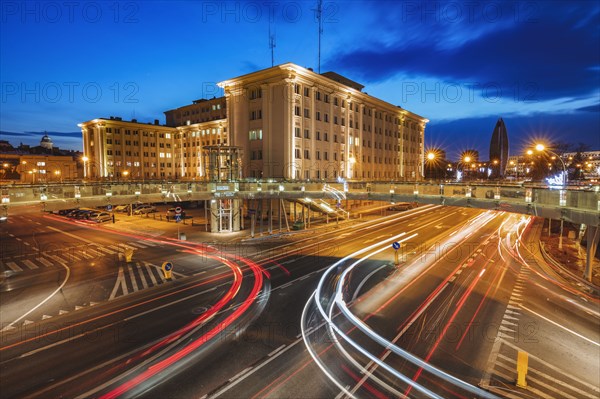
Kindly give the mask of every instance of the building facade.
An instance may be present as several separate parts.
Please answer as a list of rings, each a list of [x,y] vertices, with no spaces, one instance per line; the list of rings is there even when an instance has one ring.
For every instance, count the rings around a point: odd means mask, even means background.
[[[502,118],[499,118],[493,131],[490,143],[489,153],[489,157],[492,175],[490,176],[493,178],[498,178],[503,176],[508,164],[509,154],[509,144],[507,130],[504,122]]]
[[[88,167],[85,172],[91,177],[116,178],[123,177],[123,171],[131,179],[174,179],[204,180],[206,176],[202,153],[206,146],[230,146],[241,149],[239,163],[243,177],[330,180],[339,178],[369,180],[419,180],[423,179],[424,131],[427,119],[364,93],[361,85],[335,73],[319,73],[288,63],[220,82],[226,96],[207,100],[198,100],[189,105],[165,112],[167,125],[137,123],[119,118],[97,119],[80,124]]]

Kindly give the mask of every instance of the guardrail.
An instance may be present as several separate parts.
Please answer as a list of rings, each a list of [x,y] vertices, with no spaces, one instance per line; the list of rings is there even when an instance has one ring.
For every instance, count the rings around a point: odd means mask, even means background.
[[[268,180],[264,181],[207,182],[90,182],[38,185],[3,185],[1,191],[1,203],[6,208],[22,205],[43,204],[46,210],[55,210],[81,206],[95,206],[127,204],[134,202],[176,202],[192,200],[208,200],[220,198],[298,198],[365,199],[394,202],[410,201],[503,210],[566,220],[598,226],[600,219],[600,187],[596,186],[592,189],[559,189],[510,185],[468,184],[442,183],[364,182],[325,183],[321,182],[283,182]]]

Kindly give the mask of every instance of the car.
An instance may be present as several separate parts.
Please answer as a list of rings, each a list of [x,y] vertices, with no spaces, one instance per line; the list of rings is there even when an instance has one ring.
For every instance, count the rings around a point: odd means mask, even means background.
[[[66,216],[70,213],[76,210],[79,210],[76,208],[73,208],[69,209],[63,209],[58,211],[58,215],[65,216]]]
[[[157,211],[155,206],[150,205],[142,205],[138,207],[137,206],[133,212],[134,215],[138,215],[150,213],[155,212]]]
[[[91,213],[96,212],[96,210],[92,209],[79,209],[73,213],[71,217],[73,217],[76,219],[88,219]]]
[[[94,221],[92,222],[100,223],[110,221],[114,218],[113,217],[110,213],[106,212],[94,212],[89,215],[89,220]]]
[[[115,206],[114,209],[115,212],[122,212],[124,213],[129,212],[129,205],[117,205],[119,206]]]
[[[175,219],[177,214],[176,212],[176,208],[169,208],[166,212],[166,216],[167,220],[171,219]],[[186,210],[181,209],[180,216],[183,220],[184,219],[186,214],[185,211]]]

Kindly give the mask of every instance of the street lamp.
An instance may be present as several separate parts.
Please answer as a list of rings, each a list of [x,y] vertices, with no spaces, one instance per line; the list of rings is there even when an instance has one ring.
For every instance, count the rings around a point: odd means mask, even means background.
[[[563,188],[566,188],[568,179],[566,166],[564,162],[561,157],[552,151],[546,148],[543,144],[539,143],[535,145],[535,149],[539,152],[547,152],[553,155],[560,160],[563,168]],[[528,153],[532,152],[533,151],[529,150]]]

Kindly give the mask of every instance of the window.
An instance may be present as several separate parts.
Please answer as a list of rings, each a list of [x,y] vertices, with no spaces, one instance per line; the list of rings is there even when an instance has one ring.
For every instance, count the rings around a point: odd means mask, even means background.
[[[321,100],[321,93],[318,91],[316,91],[315,94],[315,99],[319,101]]]
[[[319,131],[317,131],[316,134],[316,140],[320,140],[319,141],[321,140],[321,136]]]
[[[309,97],[310,93],[310,89],[307,87],[305,88],[304,89],[304,96]]]
[[[262,96],[262,90],[260,88],[254,89],[250,90],[250,100],[251,100],[263,97]]]
[[[324,115],[324,120],[325,122],[329,122],[329,116],[326,112]]]
[[[324,160],[328,161],[328,152],[325,151],[324,154]]]
[[[304,129],[304,138],[306,139],[310,139],[310,134],[309,129]]]
[[[316,159],[319,160],[321,159],[320,155],[320,151],[317,150],[316,153]]]
[[[300,127],[295,127],[295,137],[300,138],[301,138],[301,136]]]
[[[324,101],[325,103],[329,103],[329,96],[330,95],[326,94],[324,96]]]
[[[326,131],[324,134],[324,141],[328,142],[329,141],[328,137],[328,133]]]
[[[306,118],[310,118],[310,113],[308,108],[305,108],[304,111],[304,117]]]
[[[315,117],[316,120],[319,121],[321,120],[321,115],[319,111],[317,111]]]
[[[170,139],[171,139],[171,134],[170,133],[166,133],[165,136],[165,138]]]
[[[300,108],[299,106],[295,106],[295,114],[296,116],[300,116],[301,115],[300,112]]]
[[[301,159],[301,150],[298,148],[296,148],[295,151],[295,158],[297,159]]]
[[[254,129],[249,131],[249,140],[253,141],[254,140],[262,140],[262,129]]]
[[[338,122],[338,117],[336,116],[334,116],[334,124],[336,124],[337,126]]]
[[[296,94],[300,94],[300,85],[298,84],[294,84],[294,93]]]
[[[306,159],[310,159],[310,151],[307,149],[305,149],[304,152],[304,158]]]
[[[337,106],[338,106],[338,98],[336,97],[334,97],[334,105]]]
[[[165,153],[161,152],[160,151],[159,156],[160,158],[164,158],[165,157]]]

